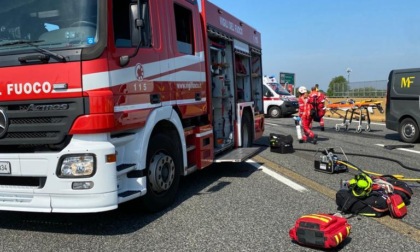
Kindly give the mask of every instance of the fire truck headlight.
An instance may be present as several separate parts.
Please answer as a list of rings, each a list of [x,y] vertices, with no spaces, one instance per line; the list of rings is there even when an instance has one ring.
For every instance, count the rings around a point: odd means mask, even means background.
[[[57,172],[57,176],[61,178],[82,178],[91,177],[95,174],[96,168],[96,160],[94,154],[82,154],[78,155],[68,155],[64,156],[60,159],[59,166]]]

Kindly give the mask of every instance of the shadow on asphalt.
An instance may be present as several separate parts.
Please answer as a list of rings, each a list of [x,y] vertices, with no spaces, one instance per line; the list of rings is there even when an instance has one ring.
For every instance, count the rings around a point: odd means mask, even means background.
[[[138,204],[129,203],[122,204],[118,209],[106,212],[85,214],[40,213],[30,213],[1,211],[0,228],[7,229],[68,234],[81,234],[110,236],[136,232],[164,215],[195,195],[210,194],[223,190],[231,184],[220,180],[227,177],[233,177],[244,178],[248,177],[257,171],[253,166],[245,162],[242,163],[228,163],[214,164],[202,170],[196,172],[186,177],[181,177],[179,192],[174,204],[168,208],[160,212],[151,214],[141,210]]]
[[[393,133],[395,134],[387,134],[385,135],[385,139],[394,140],[400,141],[401,143],[400,138],[398,133]]]

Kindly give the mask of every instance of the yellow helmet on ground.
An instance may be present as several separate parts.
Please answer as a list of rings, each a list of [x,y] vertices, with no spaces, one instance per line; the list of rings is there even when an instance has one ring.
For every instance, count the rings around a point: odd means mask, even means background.
[[[357,175],[352,179],[349,182],[349,188],[351,188],[352,194],[357,197],[367,197],[372,190],[373,181],[367,174],[361,173]]]

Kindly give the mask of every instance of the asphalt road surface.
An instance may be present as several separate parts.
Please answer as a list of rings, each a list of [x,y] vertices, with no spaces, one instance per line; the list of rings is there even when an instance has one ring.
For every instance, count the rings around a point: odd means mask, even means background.
[[[340,187],[340,180],[350,179],[358,172],[351,170],[347,173],[329,174],[314,171],[314,161],[317,157],[317,151],[332,147],[336,150],[342,148],[349,162],[367,171],[383,174],[398,174],[408,178],[420,178],[420,173],[414,169],[420,169],[420,145],[416,144],[411,148],[387,150],[384,145],[402,145],[396,132],[387,131],[384,125],[372,124],[369,132],[356,133],[354,123],[346,130],[335,131],[335,125],[341,121],[326,120],[326,130],[321,132],[315,122],[314,131],[319,134],[319,140],[317,145],[307,143],[299,144],[296,140],[293,118],[266,119],[266,130],[263,138],[255,143],[262,148],[259,153],[246,163],[233,163],[217,164],[182,179],[179,195],[174,205],[163,212],[152,214],[145,214],[130,203],[117,210],[103,213],[89,214],[49,214],[6,212],[0,212],[0,251],[315,251],[291,242],[288,233],[298,217],[311,213],[337,213],[335,194]],[[348,219],[353,228],[349,238],[337,249],[341,251],[419,251],[420,239],[420,196],[419,183],[410,181],[414,194],[408,209],[408,215],[401,220],[388,217],[372,218],[358,216]],[[268,147],[268,137],[269,133],[291,134],[294,138],[294,152],[290,154],[271,153]],[[416,168],[411,170],[401,166]]]

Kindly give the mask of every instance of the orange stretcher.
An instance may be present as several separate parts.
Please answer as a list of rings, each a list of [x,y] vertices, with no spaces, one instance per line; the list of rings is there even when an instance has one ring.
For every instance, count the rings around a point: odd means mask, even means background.
[[[374,113],[374,109],[377,109],[380,113],[384,113],[384,111],[380,101],[371,100],[355,101],[352,99],[348,99],[345,101],[339,102],[326,104],[326,109],[330,111],[332,115],[333,114],[339,115],[339,118],[343,118],[343,122],[335,126],[336,131],[339,131],[342,126],[347,130],[349,129],[349,125],[351,124],[353,119],[358,120],[358,125],[356,131],[358,133],[362,132],[362,121],[367,121],[365,130],[368,132],[371,130],[370,125],[370,118],[369,114]],[[341,112],[345,112],[344,116]]]

